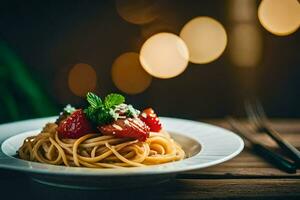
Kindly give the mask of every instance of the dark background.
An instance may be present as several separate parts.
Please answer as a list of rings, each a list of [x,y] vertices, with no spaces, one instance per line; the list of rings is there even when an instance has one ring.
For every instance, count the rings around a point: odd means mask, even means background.
[[[191,0],[171,1],[160,1],[161,5],[160,17],[153,22],[142,26],[130,23],[122,19],[116,11],[115,1],[73,1],[62,0],[58,1],[2,1],[0,8],[0,43],[2,47],[0,58],[0,86],[1,91],[0,104],[0,122],[4,122],[36,117],[54,115],[67,103],[79,106],[84,105],[84,99],[76,96],[69,90],[67,83],[68,72],[75,63],[88,63],[96,69],[98,79],[97,94],[103,96],[111,92],[120,92],[112,83],[110,71],[114,59],[124,52],[132,51],[139,52],[140,47],[147,38],[157,32],[166,31],[178,34],[183,25],[191,19],[198,16],[211,16],[223,24],[227,32],[233,27],[235,22],[229,17],[230,9],[227,1],[195,1]],[[141,108],[148,106],[154,107],[159,115],[194,119],[223,117],[229,114],[243,115],[243,102],[246,97],[254,95],[261,99],[270,117],[284,117],[295,118],[300,117],[300,65],[300,36],[299,30],[290,35],[282,37],[271,34],[260,25],[256,16],[253,23],[257,25],[261,35],[263,48],[259,63],[253,67],[237,67],[230,61],[228,44],[221,57],[211,63],[199,65],[190,63],[185,72],[179,76],[172,79],[158,79],[154,78],[150,87],[142,93],[137,95],[126,95],[127,101]],[[7,70],[9,63],[3,56],[8,50],[17,58],[10,58],[23,62],[18,64],[12,62],[13,66],[23,65],[12,70]],[[255,1],[258,8],[259,1]],[[231,39],[228,34],[229,44]]]

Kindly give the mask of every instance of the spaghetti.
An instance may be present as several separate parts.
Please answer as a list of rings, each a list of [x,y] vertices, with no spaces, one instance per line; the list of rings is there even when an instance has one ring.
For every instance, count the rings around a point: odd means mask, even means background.
[[[139,167],[159,164],[181,160],[185,157],[185,153],[180,146],[180,145],[175,142],[166,131],[162,130],[159,132],[150,132],[150,134],[146,141],[140,141],[136,139],[124,138],[120,138],[113,135],[103,135],[100,133],[89,133],[84,135],[77,139],[60,138],[57,131],[58,125],[55,123],[48,123],[38,135],[26,138],[23,144],[18,150],[18,154],[21,159],[56,165],[60,165],[80,167],[80,166],[92,168],[111,168],[134,167]]]

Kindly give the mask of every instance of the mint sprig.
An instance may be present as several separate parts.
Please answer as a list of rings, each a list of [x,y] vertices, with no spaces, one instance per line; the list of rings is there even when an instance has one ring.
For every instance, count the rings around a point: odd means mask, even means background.
[[[118,94],[110,94],[104,99],[104,103],[96,94],[89,92],[87,95],[87,100],[90,105],[84,111],[87,117],[94,123],[98,125],[101,125],[110,123],[115,120],[116,120],[117,116],[116,113],[113,112],[115,107],[125,102],[125,98],[122,95]]]
[[[125,100],[124,96],[123,96],[119,94],[111,93],[113,94],[110,94],[105,97],[104,104],[106,108],[113,108],[113,107],[123,103],[125,102]]]
[[[91,92],[88,92],[87,96],[87,100],[89,103],[91,107],[96,108],[102,106],[103,103],[102,102],[101,98],[99,97],[95,94]]]

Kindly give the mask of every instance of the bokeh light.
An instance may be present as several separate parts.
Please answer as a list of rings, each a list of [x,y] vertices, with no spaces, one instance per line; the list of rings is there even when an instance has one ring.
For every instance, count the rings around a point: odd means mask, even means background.
[[[145,90],[150,86],[152,79],[151,75],[148,74],[142,67],[139,60],[139,54],[134,52],[128,52],[119,56],[114,62],[112,68],[112,79],[117,88],[122,91],[128,94],[135,94],[143,92]]]
[[[212,18],[208,17],[197,17],[188,22],[182,29],[180,33],[180,37],[184,40],[189,50],[190,56],[190,61],[194,63],[201,64],[208,63],[213,61],[219,57],[223,52],[226,46],[227,42],[227,37],[226,32],[223,26],[219,22]]]
[[[230,32],[229,51],[229,55],[231,60],[236,66],[245,67],[251,67],[256,66],[259,62],[261,58],[262,52],[262,38],[259,30],[257,26],[251,24],[243,23],[234,26]]]
[[[300,24],[300,3],[296,0],[263,0],[260,4],[258,10],[258,17],[263,27],[273,34],[281,36],[288,35],[294,32],[299,28]]]
[[[119,15],[125,20],[131,23],[136,24],[145,24],[150,22],[156,19],[159,14],[159,8],[158,1],[156,0],[127,0],[116,0],[116,8]]]
[[[188,64],[189,53],[186,45],[182,39],[176,35],[171,33],[158,33],[149,38],[143,45],[140,52],[140,61],[144,69],[150,74],[155,77],[160,78],[171,78],[177,76],[183,72],[186,68]]]
[[[97,83],[97,76],[95,71],[92,66],[83,63],[79,63],[79,64],[74,65],[70,71],[69,70],[68,80],[68,84],[70,89],[75,95],[83,97],[90,91],[94,91],[96,89]]]

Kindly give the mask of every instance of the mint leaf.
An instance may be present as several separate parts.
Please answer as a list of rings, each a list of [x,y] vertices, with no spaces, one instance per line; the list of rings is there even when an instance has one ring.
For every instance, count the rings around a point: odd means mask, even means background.
[[[88,119],[98,126],[99,125],[107,124],[112,122],[114,120],[114,116],[107,110],[105,108],[101,107],[96,108],[96,109],[91,106],[84,110],[84,111]]]
[[[84,112],[86,115],[86,117],[94,123],[97,123],[98,121],[96,114],[97,110],[96,112],[96,109],[90,106],[84,110]]]
[[[102,125],[104,124],[108,124],[112,122],[113,121],[114,121],[113,115],[112,117],[109,112],[110,111],[104,110],[101,112],[97,112],[97,114],[98,124]]]
[[[87,100],[91,106],[91,107],[95,108],[103,106],[101,98],[94,94],[95,93],[89,92],[88,92],[87,96]]]
[[[116,106],[120,105],[125,102],[125,98],[122,95],[118,94],[110,94],[106,96],[104,102],[102,102],[101,98],[94,94],[90,92],[87,95],[87,100],[90,105],[84,111],[88,119],[91,121],[96,125],[101,125],[108,124],[115,120],[119,119],[119,113],[114,110]]]
[[[113,107],[123,103],[125,102],[125,100],[124,96],[123,96],[119,94],[112,93],[112,94],[107,95],[105,98],[104,103],[105,107],[109,109],[109,108],[113,108]]]

